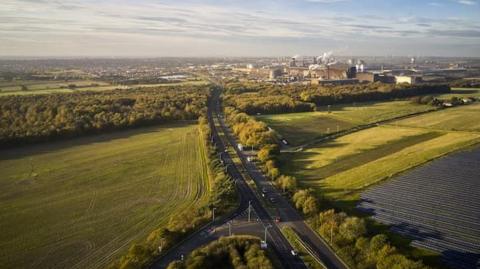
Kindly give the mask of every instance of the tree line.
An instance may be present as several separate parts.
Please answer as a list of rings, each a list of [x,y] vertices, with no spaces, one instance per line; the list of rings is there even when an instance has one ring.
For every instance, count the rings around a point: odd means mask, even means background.
[[[335,250],[350,267],[356,269],[386,269],[391,268],[414,269],[422,269],[427,268],[422,262],[409,259],[388,242],[388,237],[383,234],[373,235],[373,231],[368,231],[368,227],[364,219],[353,216],[349,216],[343,212],[337,213],[332,209],[324,209],[326,203],[317,197],[314,190],[302,188],[295,177],[281,174],[279,162],[280,151],[274,133],[262,122],[258,122],[252,117],[231,107],[226,107],[225,111],[226,119],[236,135],[240,142],[258,149],[257,156],[260,166],[267,177],[281,190],[289,197],[293,205],[305,216],[307,220],[314,228]],[[255,138],[240,136],[243,132],[251,132]],[[250,130],[250,126],[261,126],[263,127]],[[269,139],[263,139],[266,135]]]
[[[141,88],[137,89],[119,89],[108,91],[90,91],[70,93],[63,93],[40,95],[16,95],[0,97],[0,146],[7,146],[42,141],[48,141],[63,137],[70,137],[79,135],[132,127],[149,125],[178,120],[195,120],[205,111],[207,96],[209,90],[208,86],[179,86],[175,87]]]
[[[225,103],[229,105],[233,105],[240,110],[245,112],[251,115],[260,113],[261,114],[274,114],[285,113],[304,112],[313,111],[316,107],[311,103],[296,100],[290,96],[282,95],[272,95],[264,96],[257,93],[249,93],[247,94],[243,94],[239,96],[237,95],[228,95],[225,99]]]
[[[260,84],[232,82],[227,84],[225,88],[225,100],[226,104],[234,107],[246,113],[251,115],[259,113],[268,114],[314,111],[316,106],[320,106],[347,103],[385,100],[411,97],[421,95],[447,93],[451,91],[450,86],[443,84],[420,84],[416,85],[402,84],[398,85],[381,83],[378,82],[361,84],[336,86],[328,85],[321,86],[292,84],[286,85]]]
[[[480,86],[480,79],[458,79],[460,80],[456,80],[449,83],[451,87],[468,88],[479,88]]]
[[[247,236],[233,236],[231,237],[223,237],[218,240],[211,243],[204,247],[195,250],[187,257],[185,261],[176,261],[171,263],[166,269],[203,269],[207,268],[224,269],[253,269],[255,268],[270,269],[274,268],[265,251],[260,248],[260,241],[258,238]]]
[[[331,209],[311,216],[309,220],[318,232],[336,251],[343,259],[348,264],[353,268],[360,269],[389,269],[393,268],[412,269],[424,269],[428,268],[420,261],[415,261],[402,254],[393,246],[389,242],[388,237],[384,234],[378,234],[370,237],[366,222],[362,218],[349,216],[343,212],[338,213]]]
[[[205,147],[207,149],[208,175],[211,185],[209,193],[209,200],[205,203],[196,205],[171,217],[166,227],[162,227],[152,231],[146,239],[142,242],[136,242],[130,247],[127,253],[109,265],[108,269],[135,269],[148,267],[156,257],[163,255],[170,248],[200,227],[211,221],[213,207],[216,214],[221,215],[233,209],[237,202],[237,195],[234,181],[225,172],[223,166],[218,158],[217,148],[210,141],[211,131],[206,118],[203,114],[199,119],[199,132]]]

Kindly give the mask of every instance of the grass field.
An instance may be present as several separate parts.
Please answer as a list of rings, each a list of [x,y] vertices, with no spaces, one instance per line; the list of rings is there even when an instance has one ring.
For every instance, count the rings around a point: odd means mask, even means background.
[[[205,153],[195,125],[177,124],[81,138],[72,140],[1,151],[0,156],[0,250],[0,268],[103,268],[113,259],[124,253],[133,241],[144,239],[153,229],[166,225],[170,216],[206,200],[209,187]]]
[[[448,94],[444,94],[436,95],[437,98],[445,99],[450,98],[455,96],[458,97],[480,97],[480,88],[452,88],[452,92]]]
[[[480,132],[480,103],[476,103],[469,105],[456,107],[422,115],[415,117],[397,121],[393,123],[402,126],[410,126],[423,128],[458,131],[473,131]]]
[[[79,91],[98,91],[129,88],[148,87],[176,86],[185,85],[203,85],[209,83],[203,80],[193,81],[188,81],[176,83],[145,84],[129,85],[113,85],[109,83],[87,80],[78,80],[80,81],[61,82],[29,81],[7,82],[0,82],[0,96],[11,95],[25,95],[38,94],[61,93],[69,93]],[[68,84],[75,84],[79,88],[73,89],[69,89]],[[21,91],[21,85],[26,85],[28,89],[27,91]]]
[[[344,105],[332,106],[331,113],[324,111],[285,114],[257,116],[257,118],[265,122],[283,136],[293,145],[300,145],[329,133],[348,129],[360,125],[386,120],[409,114],[431,110],[434,108],[427,105],[421,105],[413,104],[409,101],[394,101],[392,102],[362,103],[355,105]],[[325,106],[319,109],[325,110]]]
[[[296,176],[304,186],[313,188],[323,195],[334,200],[347,199],[356,199],[356,193],[366,187],[406,170],[448,153],[480,142],[480,127],[478,119],[480,112],[480,103],[433,112],[394,122],[390,124],[367,129],[343,136],[333,140],[310,147],[300,152],[286,153],[281,157],[285,160],[282,172]]]

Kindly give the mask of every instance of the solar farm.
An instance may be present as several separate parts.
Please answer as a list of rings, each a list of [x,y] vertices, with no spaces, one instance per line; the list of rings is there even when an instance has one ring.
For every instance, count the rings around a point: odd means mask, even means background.
[[[361,195],[361,199],[357,207],[361,210],[371,213],[374,219],[390,226],[392,231],[406,236],[412,239],[413,246],[429,249],[441,253],[445,263],[453,268],[467,269],[480,268],[480,147],[473,150],[456,153],[434,161],[403,174],[387,182],[371,188]]]

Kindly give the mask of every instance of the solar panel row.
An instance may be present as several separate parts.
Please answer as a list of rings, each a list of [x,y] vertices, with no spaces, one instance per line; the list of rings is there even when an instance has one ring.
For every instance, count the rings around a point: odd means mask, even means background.
[[[473,150],[456,153],[434,161],[412,170],[384,183],[371,188],[361,195],[361,200],[357,207],[361,210],[372,213],[374,219],[391,226],[391,230],[413,239],[412,245],[433,250],[442,253],[445,263],[454,268],[467,269],[477,268],[480,263],[480,147]]]

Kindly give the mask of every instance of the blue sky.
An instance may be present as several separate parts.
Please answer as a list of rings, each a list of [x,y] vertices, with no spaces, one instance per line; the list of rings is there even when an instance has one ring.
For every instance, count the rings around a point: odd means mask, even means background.
[[[400,0],[246,0],[239,1],[227,0],[185,0],[181,1],[129,0],[1,0],[0,5],[0,56],[231,56],[274,56],[300,54],[305,55],[316,55],[326,51],[332,51],[338,55],[374,55],[379,56],[394,55],[417,56],[480,56],[480,0],[428,0],[424,1]]]

